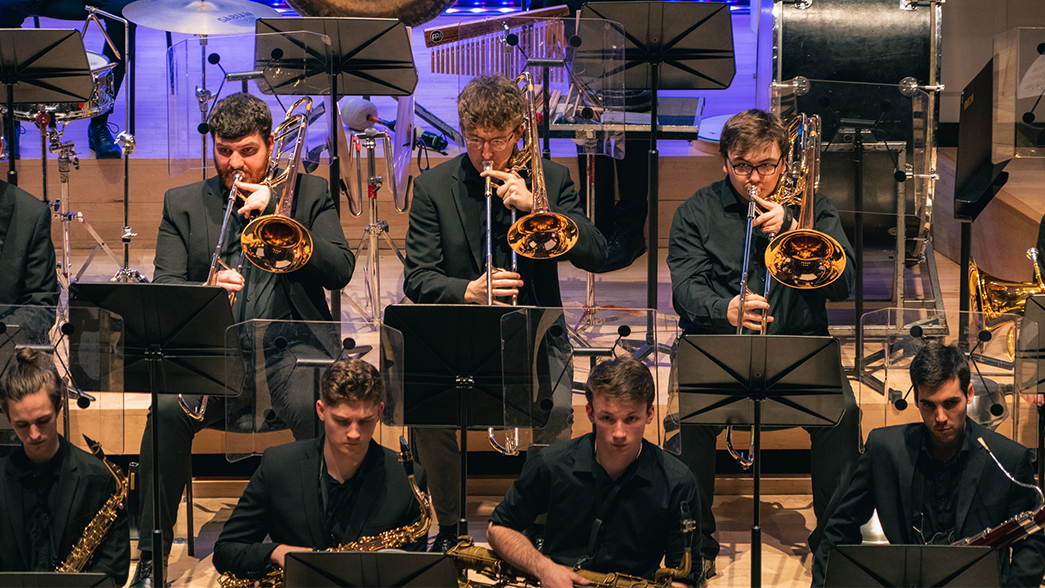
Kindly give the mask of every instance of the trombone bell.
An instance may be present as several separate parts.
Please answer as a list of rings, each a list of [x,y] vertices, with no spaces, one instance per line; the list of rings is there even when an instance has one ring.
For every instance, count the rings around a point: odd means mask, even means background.
[[[510,247],[520,255],[535,259],[550,259],[564,254],[578,242],[579,230],[575,222],[567,216],[550,212],[541,212],[524,216],[515,222],[509,230],[507,238]]]
[[[311,236],[301,223],[291,218],[277,215],[266,215],[255,220],[246,227],[242,234],[241,242],[246,257],[253,264],[263,270],[275,273],[287,273],[295,271],[305,265],[311,256],[313,249],[313,242]]]
[[[846,263],[844,250],[836,240],[825,233],[807,229],[797,229],[785,233],[773,240],[767,248],[765,254],[766,267],[775,279],[790,287],[798,289],[815,289],[832,283],[843,273]]]

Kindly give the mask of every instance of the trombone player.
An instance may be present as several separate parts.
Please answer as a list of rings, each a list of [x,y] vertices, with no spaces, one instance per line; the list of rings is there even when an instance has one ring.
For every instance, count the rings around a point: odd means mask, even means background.
[[[480,76],[468,83],[457,100],[459,120],[467,151],[422,175],[415,182],[406,241],[405,277],[404,292],[413,302],[423,304],[487,304],[487,287],[485,243],[486,224],[485,183],[489,178],[493,185],[491,271],[492,296],[495,303],[508,303],[514,295],[519,305],[561,307],[557,266],[559,259],[530,259],[519,256],[517,271],[511,271],[511,253],[506,236],[511,225],[511,209],[526,214],[533,208],[532,181],[507,167],[523,133],[528,105],[521,89],[504,75]],[[445,550],[456,543],[459,512],[459,456],[453,429],[424,429],[413,432],[417,456],[429,473],[429,486],[441,529],[433,549]],[[586,217],[567,168],[549,161],[543,161],[544,181],[551,210],[569,217],[578,227],[577,245],[561,256],[583,270],[596,271],[603,265],[606,254],[605,238]],[[545,431],[555,436],[569,428],[569,414],[553,414]],[[492,162],[491,170],[482,172],[484,162]]]
[[[826,302],[844,300],[849,296],[855,273],[853,251],[840,224],[837,210],[827,198],[815,197],[814,228],[834,238],[842,246],[847,263],[839,279],[817,289],[797,290],[775,282],[767,298],[757,294],[764,291],[764,254],[770,236],[797,229],[799,210],[776,203],[770,197],[782,183],[791,146],[788,130],[777,116],[754,108],[735,115],[723,127],[720,143],[725,178],[698,191],[676,210],[670,231],[667,262],[671,275],[673,302],[683,334],[735,334],[740,323],[751,332],[760,332],[764,313],[768,334],[828,336]],[[844,488],[858,457],[858,413],[851,385],[843,379],[846,411],[836,427],[807,429],[811,439],[813,505],[818,524],[810,538],[811,551],[815,552],[834,494]],[[687,425],[682,432],[682,460],[694,471],[701,489],[702,552],[706,577],[713,577],[719,545],[713,536],[715,525],[713,511],[716,438],[724,427]],[[755,219],[744,313],[740,316],[740,290],[750,189],[757,194],[753,196],[761,214]]]
[[[271,189],[264,183],[274,143],[270,110],[263,101],[245,92],[228,96],[215,104],[209,119],[216,175],[207,180],[167,191],[157,243],[154,279],[156,283],[203,283],[208,277],[213,253],[217,245],[227,196],[234,186],[245,199],[230,218],[221,249],[222,267],[214,275],[214,284],[237,294],[232,305],[234,320],[268,319],[279,321],[333,321],[323,289],[339,292],[350,280],[355,262],[324,179],[300,174],[295,185],[292,215],[312,236],[314,248],[305,266],[291,273],[271,273],[242,260],[240,237],[251,213],[274,211],[282,188]],[[160,527],[162,531],[164,562],[170,551],[178,505],[188,478],[192,439],[201,428],[224,421],[226,411],[221,398],[211,398],[200,419],[191,418],[174,395],[162,395],[159,406],[151,408],[141,446],[142,497],[153,495],[152,430],[154,418],[160,418],[164,441],[159,450],[162,467]],[[273,405],[279,417],[289,424],[296,438],[310,437],[313,430],[313,399],[310,391],[296,393],[287,386],[270,387]],[[142,531],[138,546],[143,553],[130,588],[152,587],[152,549],[152,533]],[[328,347],[312,333],[300,328],[301,337],[288,344]],[[141,528],[153,529],[152,499],[142,500]],[[190,395],[186,403],[198,407],[203,399]],[[265,362],[269,374],[278,366]],[[237,172],[242,175],[240,181],[232,181]]]

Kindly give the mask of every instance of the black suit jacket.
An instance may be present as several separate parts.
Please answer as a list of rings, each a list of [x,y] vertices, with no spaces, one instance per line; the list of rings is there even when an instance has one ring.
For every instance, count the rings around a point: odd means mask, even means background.
[[[100,460],[68,442],[64,437],[60,437],[60,442],[68,452],[54,489],[57,507],[52,520],[51,529],[52,539],[57,542],[52,548],[60,560],[64,560],[81,537],[86,526],[116,490],[116,481]],[[0,571],[55,571],[51,570],[29,570],[27,549],[29,544],[24,516],[22,487],[19,479],[20,469],[7,457],[0,461]],[[103,573],[112,578],[118,587],[127,581],[130,560],[129,525],[125,509],[121,508],[105,539],[97,548],[85,572]]]
[[[346,240],[336,211],[327,189],[326,181],[316,176],[299,175],[292,208],[292,218],[302,223],[311,234],[314,245],[312,256],[302,268],[287,275],[290,285],[290,297],[295,320],[332,321],[323,288],[338,291],[349,283],[354,267],[354,256]],[[164,198],[164,209],[157,242],[154,279],[155,283],[201,283],[206,280],[214,250],[217,244],[227,196],[221,185],[220,178],[216,176],[207,180],[167,191]],[[264,214],[273,213],[278,202],[278,191],[275,192]]]
[[[332,536],[326,529],[321,497],[319,472],[323,437],[268,448],[264,453],[261,462],[215,544],[213,562],[218,571],[243,575],[263,572],[268,567],[268,557],[278,544],[326,549],[334,547]],[[355,527],[361,529],[359,537],[376,535],[381,532],[411,524],[420,518],[419,505],[410,488],[406,473],[395,452],[379,446],[383,458],[367,475],[360,490],[353,515]],[[424,550],[427,542],[421,541],[406,549]],[[267,536],[271,538],[271,543],[261,543]]]
[[[817,551],[813,571],[813,586],[823,586],[827,557],[833,545],[861,543],[860,526],[868,521],[875,508],[886,536],[891,544],[919,544],[919,539],[913,529],[916,506],[912,497],[912,487],[918,455],[926,429],[922,422],[872,430],[849,486],[826,527],[825,535]],[[974,442],[957,491],[955,519],[958,539],[975,535],[1037,505],[1036,493],[1010,482],[979,443]],[[1038,586],[1045,575],[1045,535],[1040,531],[1011,547],[1011,563],[1007,561],[1008,549],[1002,553],[1002,586]],[[1034,484],[1030,450],[967,419],[966,435],[983,438],[997,458],[1016,479],[1029,484]]]
[[[17,187],[0,180],[0,305],[33,305],[56,306],[59,298],[59,287],[57,279],[55,251],[51,239],[51,211],[44,203]]]
[[[465,153],[422,174],[415,180],[406,243],[405,277],[404,292],[415,303],[463,304],[467,285],[485,272],[485,234],[481,231],[479,216],[485,207],[482,185],[465,185],[465,175],[474,170]],[[598,271],[606,258],[606,239],[583,213],[581,203],[566,168],[548,160],[543,160],[544,174],[551,211],[568,215],[579,227],[578,243],[561,258],[549,260],[518,259],[519,271],[525,284],[518,298],[519,305],[562,307],[557,270],[558,259],[566,259],[583,270]],[[494,248],[508,249],[507,242],[495,241]]]

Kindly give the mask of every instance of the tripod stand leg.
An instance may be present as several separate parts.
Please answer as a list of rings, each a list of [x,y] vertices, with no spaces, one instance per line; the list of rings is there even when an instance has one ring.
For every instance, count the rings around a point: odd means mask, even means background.
[[[87,220],[83,218],[82,213],[74,213],[74,217],[88,232],[97,243],[95,249],[77,273],[74,281],[79,281],[99,249],[103,250],[118,267],[122,267],[122,263],[111,249],[94,229]]]
[[[356,310],[367,322],[372,324],[375,320],[376,314],[372,314],[363,308],[346,292],[342,289],[342,295],[348,299],[350,303]],[[358,259],[364,247],[370,244],[371,241],[370,236],[374,230],[372,225],[368,224],[365,228],[360,242],[355,251],[354,256]],[[371,262],[371,257],[373,254],[373,247],[367,246],[367,256],[363,266],[364,268],[364,286],[367,292],[367,297],[369,298],[370,289],[366,280],[366,274]],[[374,308],[371,301],[370,308]]]

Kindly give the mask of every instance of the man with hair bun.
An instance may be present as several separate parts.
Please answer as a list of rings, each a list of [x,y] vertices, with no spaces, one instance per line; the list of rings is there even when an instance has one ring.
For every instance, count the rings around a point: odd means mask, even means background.
[[[601,362],[592,370],[585,387],[586,412],[595,432],[548,448],[526,463],[520,476],[494,511],[486,534],[492,549],[505,561],[539,579],[542,587],[583,585],[589,582],[574,572],[574,567],[601,573],[617,572],[651,578],[663,559],[667,567],[677,567],[683,557],[682,511],[687,510],[699,529],[698,486],[692,474],[679,460],[643,438],[644,429],[654,419],[655,386],[648,367],[629,356]],[[538,551],[523,533],[543,513],[547,518],[542,551]],[[680,584],[693,586],[700,585],[699,534],[693,535],[693,571]]]
[[[0,461],[0,572],[35,571],[51,572],[64,561],[81,538],[87,525],[117,490],[117,482],[102,461],[74,445],[57,432],[57,424],[66,396],[66,387],[48,356],[31,349],[20,349],[0,380],[0,408],[11,423],[21,445]],[[103,573],[120,586],[127,580],[130,558],[129,529],[127,512],[120,506],[115,520],[82,572]]]
[[[1031,488],[1035,481],[1030,449],[979,425],[967,416],[968,406],[974,397],[967,358],[958,348],[930,340],[918,352],[909,367],[914,399],[923,422],[878,428],[870,431],[865,448],[846,491],[826,525],[824,538],[815,554],[812,586],[823,586],[832,547],[863,542],[860,527],[868,521],[874,511],[890,544],[947,545],[974,535],[1039,506],[1036,492]],[[1039,586],[1045,576],[1045,533],[1039,530],[999,552],[1001,585],[1010,587]],[[1004,469],[1025,486],[1015,484],[995,461],[995,457]]]
[[[321,397],[315,404],[316,412],[323,423],[324,435],[319,438],[295,442],[267,449],[257,469],[215,544],[214,563],[219,572],[245,577],[263,575],[272,564],[283,567],[287,553],[326,549],[411,524],[421,518],[419,504],[412,492],[407,475],[395,452],[378,444],[372,437],[384,411],[384,386],[377,369],[361,359],[342,359],[333,363],[322,376]],[[423,552],[427,541],[422,540],[403,548]]]
[[[325,180],[317,176],[298,174],[291,214],[312,235],[313,251],[306,265],[291,273],[270,273],[246,261],[241,267],[241,235],[251,214],[273,214],[284,189],[264,185],[274,144],[271,111],[262,100],[247,93],[235,93],[215,103],[208,122],[213,142],[215,177],[166,192],[156,248],[154,282],[161,284],[199,284],[206,281],[236,171],[244,177],[234,184],[244,199],[237,202],[225,233],[215,284],[237,294],[231,310],[236,323],[260,318],[279,322],[291,350],[298,345],[319,350],[322,356],[337,348],[337,335],[316,332],[305,325],[285,321],[333,321],[324,290],[333,291],[335,296],[351,280],[355,259],[347,242]],[[141,446],[141,496],[152,497],[153,471],[152,431],[153,419],[159,418],[162,441],[158,457],[162,468],[159,524],[162,534],[164,562],[170,551],[179,502],[187,482],[194,434],[208,426],[221,425],[226,416],[226,399],[212,396],[201,421],[193,420],[181,409],[177,395],[164,394],[150,411]],[[296,439],[312,437],[314,424],[313,396],[306,390],[292,390],[284,378],[269,384],[275,415],[290,428]],[[141,500],[140,561],[130,588],[152,588],[152,558],[153,500]],[[266,357],[266,369],[270,375],[278,369],[293,370],[277,364],[282,357]],[[195,408],[203,401],[200,395],[185,395],[186,402]],[[270,349],[268,338],[262,344]]]

